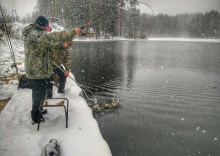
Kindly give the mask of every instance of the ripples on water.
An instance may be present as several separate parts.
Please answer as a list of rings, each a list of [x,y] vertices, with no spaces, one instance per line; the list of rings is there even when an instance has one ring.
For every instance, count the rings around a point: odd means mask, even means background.
[[[129,156],[143,155],[156,156],[167,155],[165,156],[208,155],[215,156],[220,155],[220,126],[219,122],[220,86],[219,72],[220,66],[220,43],[184,42],[137,41],[111,41],[109,42],[76,42],[73,48],[73,72],[78,82],[86,85],[93,91],[98,98],[98,101],[104,101],[116,97],[120,97],[120,106],[118,110],[103,112],[98,114],[94,114],[98,122],[104,138],[109,145],[114,156],[131,155]]]

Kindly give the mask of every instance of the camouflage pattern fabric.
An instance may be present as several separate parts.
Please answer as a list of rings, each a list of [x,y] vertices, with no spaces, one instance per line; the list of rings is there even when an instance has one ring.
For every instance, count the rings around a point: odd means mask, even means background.
[[[74,30],[55,32],[49,33],[44,30],[41,26],[35,24],[31,24],[31,25],[25,27],[23,30],[22,34],[24,35],[25,61],[25,70],[27,78],[32,79],[41,79],[50,78],[53,72],[53,66],[51,62],[49,61],[52,55],[55,57],[60,58],[61,54],[56,55],[56,56],[52,53],[50,51],[51,47],[57,47],[61,45],[62,43],[71,39],[72,39],[75,34]]]
[[[66,71],[70,71],[71,67],[71,61],[70,54],[68,50],[69,49],[64,49],[63,52],[64,57],[63,62],[64,65],[66,69]]]
[[[57,65],[59,65],[63,64],[66,69],[66,71],[69,71],[71,66],[71,61],[70,54],[68,50],[68,49],[65,48],[61,46],[55,47],[56,46],[52,47],[51,48],[50,50],[51,54],[51,58],[50,56],[51,61],[53,61],[56,65],[53,64],[53,67],[54,69],[59,68],[55,66]],[[60,57],[57,57],[58,56]]]

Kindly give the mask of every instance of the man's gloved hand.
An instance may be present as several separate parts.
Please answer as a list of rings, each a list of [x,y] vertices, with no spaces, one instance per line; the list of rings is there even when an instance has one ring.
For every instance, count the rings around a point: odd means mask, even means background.
[[[67,77],[69,76],[69,71],[65,71],[64,75]]]
[[[75,28],[74,30],[76,35],[80,35],[81,31],[81,29],[79,28]]]

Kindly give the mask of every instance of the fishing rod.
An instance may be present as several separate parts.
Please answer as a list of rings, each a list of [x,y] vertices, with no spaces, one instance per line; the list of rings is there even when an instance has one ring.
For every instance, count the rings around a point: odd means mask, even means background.
[[[151,6],[147,4],[142,2],[138,2],[138,3],[143,4],[150,8],[153,13],[154,22],[153,25],[153,29],[155,26],[155,13]]]
[[[68,76],[69,78],[75,82],[82,90],[87,99],[91,102],[93,101],[89,98],[84,89],[81,88],[82,86],[86,86],[85,87],[87,86],[77,83],[75,79],[74,79],[70,76]],[[63,68],[63,69],[55,63],[56,62],[51,61],[52,63],[64,73],[65,73],[64,69],[65,71],[65,67],[61,64],[61,65]],[[97,104],[97,100],[94,94],[88,89],[88,90],[92,95],[94,98],[94,103]]]
[[[95,21],[108,13],[122,6],[124,6],[124,4],[122,4],[118,6],[105,12],[99,16],[95,18],[90,20],[90,21],[80,28],[81,29],[83,29],[88,26]]]
[[[16,75],[19,82],[18,68],[16,64],[15,56],[14,53],[11,41],[9,35],[8,29],[7,28],[6,21],[4,17],[1,5],[0,4],[1,15],[2,13],[3,24],[6,34],[6,39],[8,43],[11,54],[13,61],[14,64],[13,65],[16,69]],[[19,85],[18,88],[19,90]]]
[[[89,22],[85,24],[81,27],[79,28],[81,29],[85,29],[83,28],[87,27],[93,23],[93,22],[107,14],[120,7],[124,6],[126,4],[132,4],[130,3],[126,3],[122,4],[118,6],[103,13],[97,17],[95,17],[95,18],[90,20]],[[151,6],[147,4],[142,2],[138,2],[138,3],[143,4],[150,8],[153,13],[154,21],[153,28],[155,25],[155,14],[153,9],[151,8],[153,7],[149,7]]]

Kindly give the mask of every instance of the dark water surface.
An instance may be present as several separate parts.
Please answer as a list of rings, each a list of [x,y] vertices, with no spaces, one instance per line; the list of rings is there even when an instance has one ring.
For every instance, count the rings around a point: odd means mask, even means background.
[[[140,156],[138,155],[150,156],[220,156],[220,43],[203,42],[159,41],[104,41],[100,42],[74,42],[73,49],[73,72],[78,82],[91,88],[91,89],[97,97],[98,102],[112,99],[112,97],[120,97],[120,105],[119,109],[93,114],[98,122],[102,135],[109,145],[112,152],[113,156]]]

